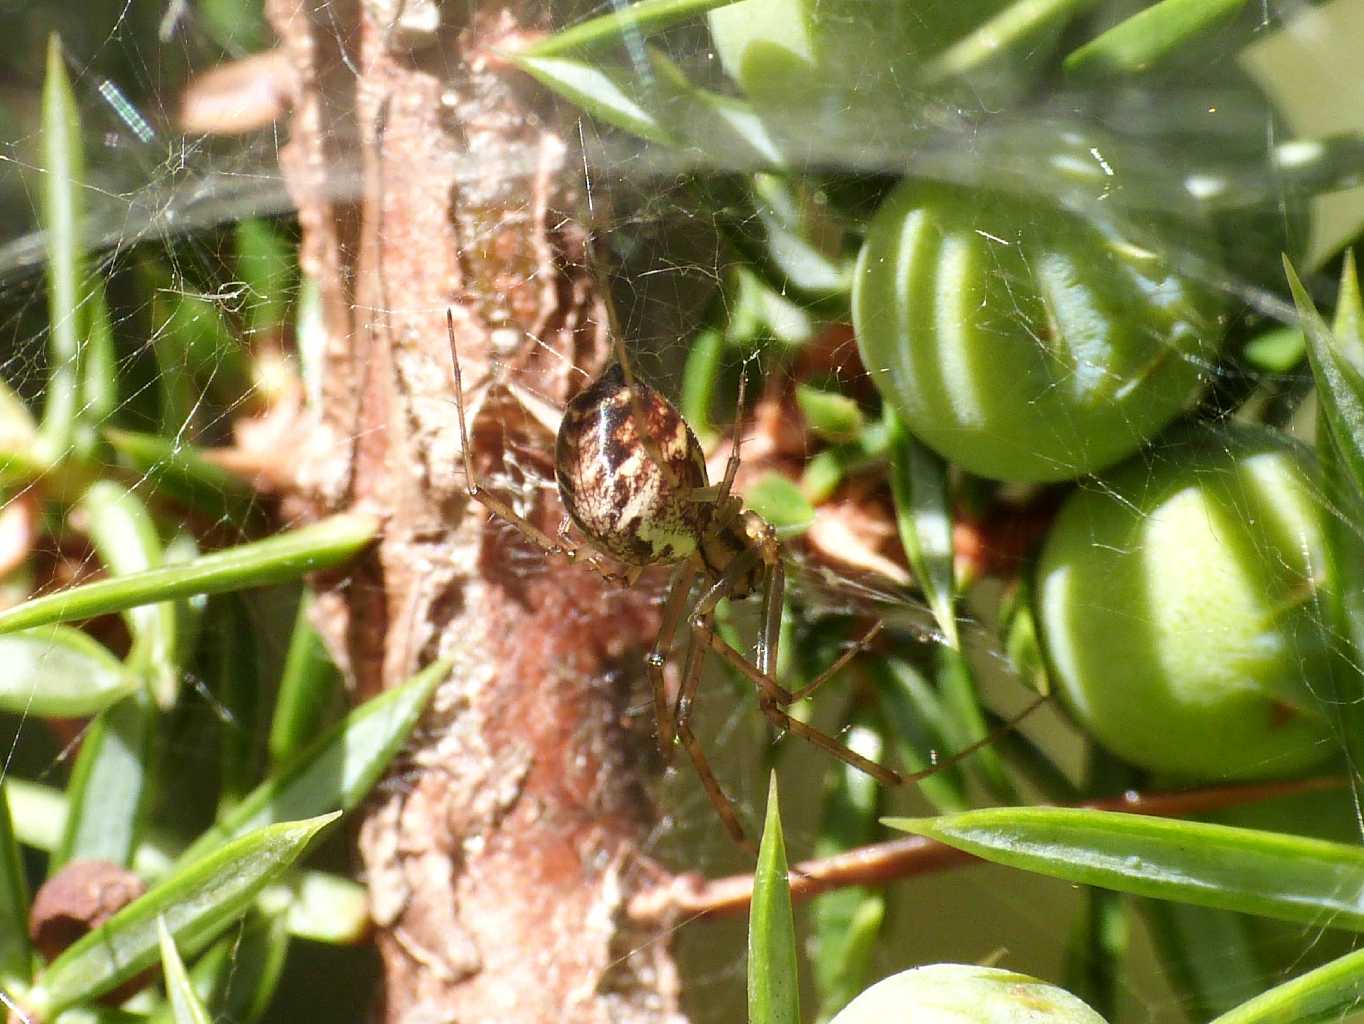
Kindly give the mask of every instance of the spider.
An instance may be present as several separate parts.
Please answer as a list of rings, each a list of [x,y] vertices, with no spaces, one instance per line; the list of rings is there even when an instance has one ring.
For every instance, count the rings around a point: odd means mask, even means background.
[[[463,389],[452,314],[446,313],[467,494],[547,554],[585,563],[611,582],[632,586],[651,565],[673,565],[658,634],[645,662],[653,697],[659,745],[666,763],[676,742],[684,748],[709,798],[735,843],[751,849],[736,809],[719,784],[692,729],[691,716],[706,651],[712,651],[756,686],[762,711],[777,728],[800,736],[888,787],[915,782],[957,762],[996,738],[995,733],[922,771],[907,775],[870,760],[840,744],[835,738],[791,716],[784,708],[808,697],[842,669],[882,629],[879,621],[861,640],[799,691],[784,690],[774,678],[785,580],[781,546],[774,528],[731,492],[740,463],[740,433],[736,430],[722,481],[710,484],[702,447],[676,408],[659,392],[634,376],[615,330],[615,361],[566,405],[558,427],[554,463],[559,494],[568,519],[553,538],[486,489],[475,471],[465,416]],[[761,594],[760,626],[751,662],[717,635],[713,619],[722,599],[740,599]],[[670,703],[663,667],[684,620],[691,635],[675,702]],[[570,520],[585,539],[585,546],[571,542],[566,531]],[[698,578],[704,587],[688,614],[689,597]],[[743,409],[745,379],[740,375],[738,406]],[[624,568],[624,573],[613,571],[608,561]]]

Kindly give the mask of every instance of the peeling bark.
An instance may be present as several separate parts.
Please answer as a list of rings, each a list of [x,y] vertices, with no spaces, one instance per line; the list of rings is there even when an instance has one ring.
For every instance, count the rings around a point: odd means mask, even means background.
[[[635,669],[657,622],[652,603],[541,556],[464,496],[444,315],[453,309],[478,464],[499,486],[514,484],[518,467],[546,453],[552,440],[490,384],[494,354],[498,379],[520,374],[541,393],[562,402],[608,355],[604,310],[587,261],[588,236],[579,219],[578,156],[534,85],[498,63],[493,52],[519,35],[547,28],[544,4],[435,5],[426,0],[357,0],[319,4],[269,0],[270,15],[292,64],[296,97],[290,137],[280,156],[303,226],[302,269],[319,285],[328,343],[321,403],[304,415],[291,508],[304,517],[353,506],[379,512],[386,523],[382,543],[318,601],[319,621],[362,698],[398,683],[439,653],[456,663],[395,777],[371,808],[359,834],[384,964],[383,1018],[389,1021],[679,1021],[676,972],[657,930],[640,931],[625,915],[632,893],[659,875],[637,849],[652,814],[641,780],[640,737],[627,728],[619,668]],[[352,202],[344,182],[359,157],[364,172],[361,199]],[[558,506],[534,509],[551,532],[558,523]]]

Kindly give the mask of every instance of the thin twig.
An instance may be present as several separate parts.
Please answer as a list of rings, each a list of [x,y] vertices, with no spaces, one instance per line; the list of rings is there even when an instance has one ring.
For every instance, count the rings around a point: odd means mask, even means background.
[[[912,836],[859,847],[825,858],[801,862],[791,867],[790,884],[793,899],[807,899],[824,892],[851,885],[878,884],[970,863],[978,858],[927,838]],[[1169,817],[1190,816],[1285,796],[1343,788],[1348,781],[1339,775],[1290,781],[1220,786],[1180,792],[1146,794],[1130,791],[1118,797],[1083,802],[1070,806]],[[706,882],[693,873],[676,877],[669,882],[637,893],[628,906],[629,917],[642,923],[744,912],[752,896],[753,877],[747,873]]]

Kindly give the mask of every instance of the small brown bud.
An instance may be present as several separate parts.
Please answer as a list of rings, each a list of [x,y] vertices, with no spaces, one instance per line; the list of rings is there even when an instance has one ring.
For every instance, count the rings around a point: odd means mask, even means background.
[[[35,948],[49,962],[89,932],[105,923],[119,911],[147,891],[143,881],[126,868],[108,861],[90,859],[70,861],[39,888],[34,898],[29,915],[29,933]],[[104,1001],[113,1005],[123,1002],[147,983],[151,973],[144,973],[105,996]]]

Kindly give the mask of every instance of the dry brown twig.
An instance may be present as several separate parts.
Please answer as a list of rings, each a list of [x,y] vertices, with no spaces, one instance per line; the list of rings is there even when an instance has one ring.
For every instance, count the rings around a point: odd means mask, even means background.
[[[790,886],[793,900],[809,899],[824,892],[853,885],[876,885],[975,862],[974,856],[924,837],[910,836],[859,847],[821,859],[798,862],[791,867]],[[1114,798],[1082,802],[1075,807],[1171,817],[1190,816],[1285,796],[1342,788],[1348,780],[1332,776],[1290,781],[1209,787],[1190,791],[1144,794],[1131,791]],[[747,909],[752,894],[753,876],[745,874],[707,881],[690,874],[640,892],[629,904],[630,915],[641,922],[668,921],[741,913]]]

